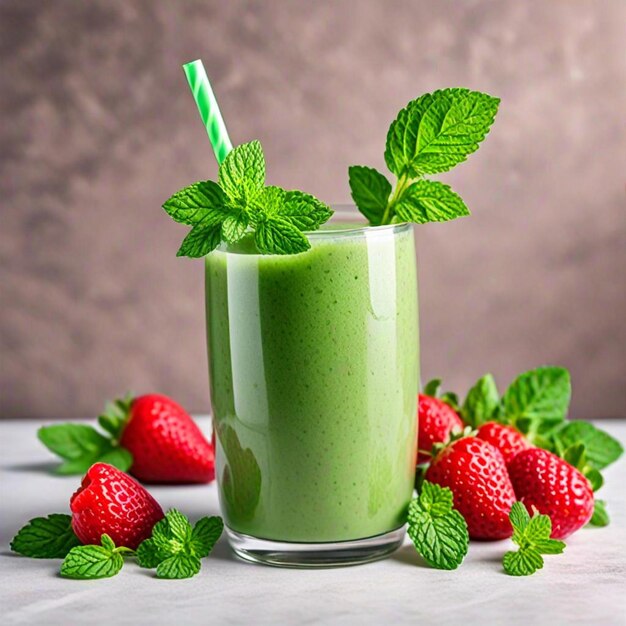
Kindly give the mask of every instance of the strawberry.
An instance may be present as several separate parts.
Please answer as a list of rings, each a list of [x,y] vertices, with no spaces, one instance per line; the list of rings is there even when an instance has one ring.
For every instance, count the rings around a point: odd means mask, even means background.
[[[214,479],[214,450],[191,417],[183,408],[171,399],[163,395],[151,394],[135,398],[130,404],[120,440],[121,445],[132,453],[133,460],[130,472],[141,481],[152,483],[207,483]]]
[[[479,438],[489,442],[500,450],[507,466],[516,455],[523,450],[533,447],[530,443],[519,431],[512,427],[495,422],[487,422],[478,428],[476,436]]]
[[[474,539],[503,539],[511,536],[512,530],[508,515],[512,505],[515,501],[515,495],[501,452],[489,442],[470,436],[460,438],[441,450],[434,458],[425,475],[426,480],[451,489],[455,508],[464,516],[470,537]]]
[[[100,545],[102,534],[107,533],[117,546],[125,546],[135,550],[141,542],[150,536],[154,525],[165,516],[159,504],[141,485],[128,475],[110,465],[96,462],[86,473],[79,488],[70,499],[70,508],[72,512],[72,529],[83,544],[93,544]]]
[[[552,539],[564,539],[583,526],[591,519],[594,507],[594,497],[590,483],[582,473],[561,458],[546,450],[538,448],[534,448],[519,452],[511,462],[508,469],[517,498],[523,503],[532,515],[533,506],[542,514],[548,515],[552,522]]]
[[[463,430],[463,424],[459,416],[448,404],[437,398],[425,395],[419,393],[418,412],[418,446],[420,450],[417,460],[418,464],[429,462],[431,456],[430,452],[434,443],[443,443],[447,442],[452,432],[459,432]]]

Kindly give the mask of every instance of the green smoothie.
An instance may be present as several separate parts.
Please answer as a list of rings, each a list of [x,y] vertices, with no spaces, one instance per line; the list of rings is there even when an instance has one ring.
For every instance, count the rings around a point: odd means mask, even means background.
[[[311,250],[297,255],[258,255],[247,239],[228,249],[224,246],[206,256],[206,304],[211,393],[217,439],[216,458],[221,505],[226,524],[234,531],[264,539],[293,542],[330,542],[359,539],[384,533],[400,527],[413,489],[416,452],[416,408],[419,374],[419,348],[415,254],[412,228],[407,225],[366,228],[333,226],[310,234]]]

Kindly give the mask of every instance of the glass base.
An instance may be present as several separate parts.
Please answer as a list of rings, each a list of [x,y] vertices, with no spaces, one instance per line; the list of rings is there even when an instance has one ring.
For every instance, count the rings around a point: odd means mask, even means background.
[[[394,552],[402,544],[406,530],[402,527],[387,533],[364,539],[348,541],[321,543],[306,543],[284,542],[261,539],[239,533],[226,527],[226,533],[230,546],[238,557],[251,562],[280,567],[303,568],[322,568],[357,565],[382,559]]]

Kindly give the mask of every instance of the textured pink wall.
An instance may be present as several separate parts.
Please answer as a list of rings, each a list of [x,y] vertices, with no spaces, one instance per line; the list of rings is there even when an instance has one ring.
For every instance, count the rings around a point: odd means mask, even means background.
[[[575,417],[624,416],[625,346],[625,175],[626,47],[624,43],[625,4],[622,0],[493,2],[485,1],[197,2],[92,0],[88,2],[5,0],[0,5],[0,275],[2,295],[0,314],[0,415],[45,417],[95,414],[105,399],[129,388],[169,392],[194,411],[208,410],[201,263],[174,258],[182,233],[158,207],[171,192],[195,180],[216,175],[216,165],[179,65],[200,56],[205,61],[235,143],[260,138],[266,150],[270,182],[309,190],[330,202],[348,201],[347,168],[352,162],[382,167],[386,128],[401,106],[424,91],[456,84],[487,91],[504,100],[493,132],[479,152],[444,179],[463,195],[475,215],[455,223],[418,228],[424,377],[443,376],[447,386],[463,390],[484,371],[493,371],[503,386],[519,371],[544,363],[562,364],[573,370]]]

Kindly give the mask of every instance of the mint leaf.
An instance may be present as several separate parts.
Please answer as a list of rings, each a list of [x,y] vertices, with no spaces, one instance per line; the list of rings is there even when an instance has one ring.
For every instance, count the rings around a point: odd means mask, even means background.
[[[593,514],[589,522],[589,526],[604,527],[610,523],[610,519],[606,510],[606,502],[602,500],[595,500],[594,505],[594,509]]]
[[[122,548],[116,548],[110,537],[104,533],[101,540],[102,546],[92,545],[78,546],[71,549],[63,561],[60,572],[63,577],[78,579],[93,579],[111,577],[119,573],[123,566]],[[123,551],[128,552],[128,548]]]
[[[188,234],[183,241],[177,253],[177,256],[186,256],[194,258],[202,257],[217,248],[221,241],[222,232],[221,231],[221,224],[206,226],[198,223]]]
[[[188,542],[191,538],[192,532],[192,528],[188,518],[176,509],[170,509],[167,513],[165,519],[168,525],[168,529],[171,537],[183,544]]]
[[[143,541],[139,546],[136,554],[138,563],[141,567],[151,569],[156,568],[159,563],[167,557],[167,554],[162,554],[159,547],[152,538],[150,538]]]
[[[571,395],[571,385],[568,371],[559,367],[541,367],[525,373],[516,378],[507,390],[502,400],[502,410],[505,420],[510,421],[533,441],[535,435],[548,433],[564,420],[567,412]]]
[[[312,231],[316,230],[332,216],[333,212],[329,207],[311,195],[295,190],[285,191],[284,199],[284,203],[277,213],[302,231]]]
[[[509,516],[514,532],[513,541],[519,545],[522,543],[524,534],[529,524],[531,518],[525,506],[519,502],[515,502],[510,511]]]
[[[504,569],[507,574],[515,576],[522,576],[531,575],[543,567],[544,561],[540,553],[535,549],[531,547],[526,547],[515,552],[509,551],[504,555],[503,564]]]
[[[449,570],[458,568],[468,551],[469,539],[466,522],[459,512],[452,508],[453,498],[451,490],[426,481],[423,481],[421,494],[409,504],[408,517],[408,533],[417,551],[432,567]]]
[[[222,223],[228,214],[227,198],[223,191],[217,183],[209,180],[194,183],[180,190],[170,197],[163,205],[164,209],[172,219],[182,224],[193,225],[201,223],[207,226],[214,226]]]
[[[177,252],[177,256],[202,257],[216,249],[222,241],[231,244],[237,243],[248,231],[256,230],[255,241],[260,252],[267,254],[293,254],[308,250],[310,245],[306,237],[299,232],[317,230],[332,214],[330,208],[309,194],[298,191],[286,191],[278,187],[265,187],[265,161],[262,148],[258,140],[236,146],[226,157],[219,168],[218,183],[207,181],[198,182],[179,191],[164,203],[163,207],[174,220],[193,226]]]
[[[235,147],[228,154],[219,168],[218,179],[219,185],[226,194],[232,206],[244,208],[262,191],[265,181],[265,159],[260,142],[255,140]]]
[[[512,506],[509,517],[513,530],[512,541],[520,547],[517,552],[509,551],[504,555],[503,566],[506,573],[516,576],[531,575],[543,567],[544,561],[540,554],[557,554],[562,553],[565,547],[565,543],[561,541],[550,539],[552,525],[549,516],[536,513],[531,518],[524,504],[516,501]]]
[[[249,224],[249,218],[247,213],[243,211],[239,211],[239,212],[231,214],[223,221],[221,229],[221,235],[224,240],[229,243],[235,243],[243,237]]]
[[[383,217],[388,204],[389,199],[392,189],[391,185],[385,176],[373,168],[362,166],[351,166],[349,169],[349,183],[352,197],[359,210],[369,221],[373,225],[378,225],[382,223]]]
[[[398,176],[408,175],[413,178],[420,175],[444,172],[465,160],[469,154],[477,150],[479,144],[486,136],[494,120],[500,100],[483,93],[460,88],[438,90],[431,94],[426,94],[408,104],[398,115],[388,131],[385,155],[385,160],[390,170]]]
[[[311,231],[317,229],[330,218],[333,212],[330,208],[309,194],[294,190],[288,191],[276,186],[268,186],[263,191],[258,200],[258,204],[261,214],[257,218],[257,223],[269,219],[278,218],[287,222],[300,231]]]
[[[395,207],[396,215],[401,221],[418,223],[439,222],[448,221],[463,216],[469,215],[469,211],[461,198],[447,185],[435,181],[425,180],[419,180],[410,185],[402,195]]]
[[[586,455],[588,464],[599,470],[603,469],[620,458],[623,453],[623,447],[620,442],[601,429],[588,422],[580,421],[571,421],[553,436],[559,450],[563,450],[579,442],[585,445]]]
[[[141,543],[137,551],[137,559],[140,566],[146,568],[156,568],[156,575],[160,578],[185,578],[195,575],[200,569],[200,559],[208,556],[223,530],[223,520],[217,516],[201,518],[192,529],[187,517],[174,508],[167,512],[166,516],[153,527],[152,536]]]
[[[201,559],[209,555],[215,544],[222,534],[224,526],[222,518],[215,516],[201,518],[194,526],[191,538],[191,546],[195,555]]]
[[[308,240],[298,228],[282,217],[276,217],[261,215],[257,223],[255,234],[255,243],[259,251],[265,254],[295,254],[303,252],[310,248],[310,244]]]
[[[158,578],[167,579],[180,579],[189,578],[197,574],[200,570],[201,566],[200,559],[196,557],[182,553],[178,553],[173,556],[167,558],[159,563],[156,569],[156,574]]]
[[[442,379],[433,379],[426,384],[422,390],[422,394],[428,396],[433,397],[437,397],[441,387]]]
[[[52,514],[46,517],[38,517],[30,520],[17,534],[10,543],[11,550],[22,555],[33,558],[64,558],[73,547],[80,545],[80,542],[74,533],[71,526],[71,516],[63,514]]]
[[[465,422],[475,428],[489,421],[494,417],[500,401],[496,384],[492,374],[487,374],[481,377],[469,391],[461,409],[461,416]]]

